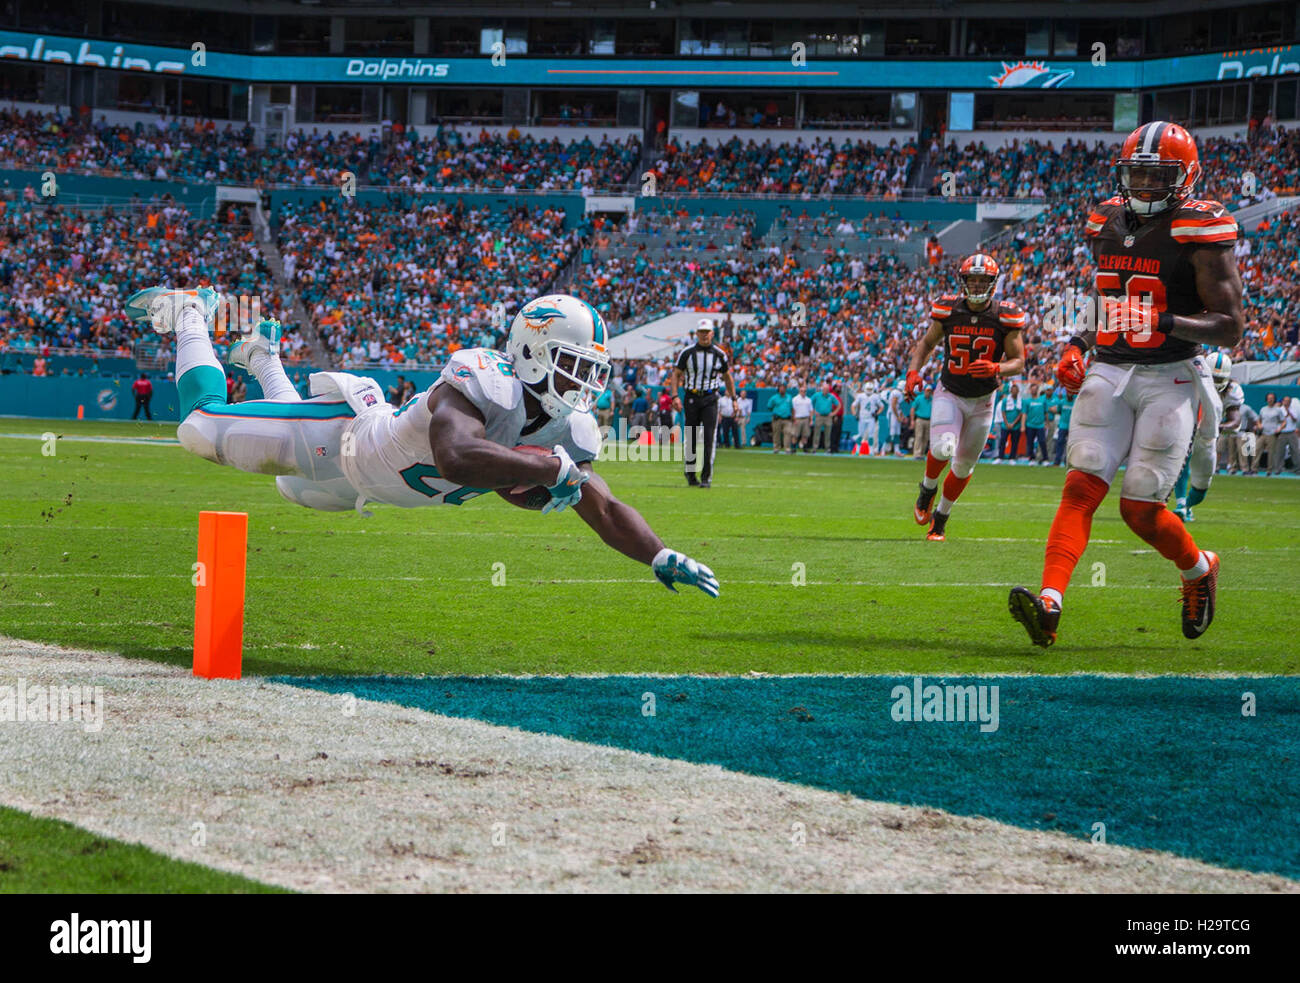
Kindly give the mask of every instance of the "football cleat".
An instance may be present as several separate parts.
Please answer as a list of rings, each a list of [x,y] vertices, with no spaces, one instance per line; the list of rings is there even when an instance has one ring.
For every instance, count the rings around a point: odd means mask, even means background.
[[[934,512],[932,518],[932,522],[926,538],[930,541],[945,541],[945,529],[948,515],[940,512]]]
[[[127,317],[136,322],[148,321],[155,332],[166,334],[175,331],[175,321],[183,310],[192,307],[201,314],[206,325],[210,328],[215,318],[219,300],[217,293],[210,286],[192,290],[180,290],[161,287],[151,287],[136,292],[126,301],[125,310]]]
[[[232,344],[227,355],[227,360],[230,365],[249,371],[251,357],[254,351],[263,350],[275,354],[279,353],[279,342],[282,335],[281,325],[278,320],[264,317],[251,332]]]
[[[1209,628],[1214,616],[1217,587],[1217,581],[1220,565],[1219,559],[1214,552],[1204,551],[1209,567],[1208,571],[1200,577],[1190,581],[1184,579],[1181,587],[1182,597],[1182,632],[1187,639],[1198,639]]]
[[[1024,626],[1034,644],[1045,648],[1051,646],[1056,640],[1061,610],[1059,605],[1022,587],[1016,587],[1011,590],[1009,597],[1009,610],[1013,617]]]
[[[919,525],[925,525],[930,522],[933,504],[938,488],[928,489],[922,483],[914,508],[914,520]]]

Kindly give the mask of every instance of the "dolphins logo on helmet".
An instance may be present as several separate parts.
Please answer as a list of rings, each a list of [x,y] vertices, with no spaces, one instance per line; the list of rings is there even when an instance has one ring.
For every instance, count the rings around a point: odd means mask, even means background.
[[[607,351],[608,331],[601,315],[590,305],[576,297],[558,294],[540,297],[526,303],[514,319],[506,343],[506,350],[512,356],[515,375],[534,393],[547,414],[556,420],[574,411],[586,412],[605,388],[611,372],[610,358]]]
[[[1210,371],[1215,388],[1219,393],[1223,393],[1228,387],[1232,381],[1231,376],[1232,362],[1229,356],[1221,352],[1214,352],[1208,359]]]

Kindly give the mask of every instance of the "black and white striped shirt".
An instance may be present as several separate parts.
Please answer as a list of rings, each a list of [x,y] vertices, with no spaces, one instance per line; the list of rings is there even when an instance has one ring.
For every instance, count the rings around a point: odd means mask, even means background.
[[[716,392],[723,387],[723,377],[729,368],[727,357],[717,345],[704,347],[697,343],[682,351],[675,366],[683,373],[682,387],[689,393],[711,393]]]

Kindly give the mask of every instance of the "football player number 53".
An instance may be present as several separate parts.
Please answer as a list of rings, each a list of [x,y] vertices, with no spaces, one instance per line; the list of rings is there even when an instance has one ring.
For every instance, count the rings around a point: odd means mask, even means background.
[[[991,360],[996,347],[996,340],[990,337],[953,334],[948,340],[949,370],[954,375],[968,374],[970,363],[982,359]]]
[[[1120,273],[1108,272],[1096,273],[1096,289],[1104,296],[1114,296],[1122,291],[1129,299],[1149,295],[1149,302],[1157,314],[1167,309],[1166,291],[1163,283],[1158,277],[1142,274],[1135,274],[1129,277],[1126,283],[1122,283]],[[1157,348],[1166,340],[1166,334],[1153,329],[1148,331],[1131,333],[1127,336],[1128,345],[1134,348]],[[1095,339],[1098,345],[1117,345],[1120,336],[1118,332],[1099,330]]]

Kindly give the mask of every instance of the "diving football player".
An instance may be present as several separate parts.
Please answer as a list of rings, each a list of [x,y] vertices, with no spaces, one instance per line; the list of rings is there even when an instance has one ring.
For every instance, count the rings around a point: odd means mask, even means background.
[[[268,319],[231,347],[227,360],[254,373],[267,398],[227,406],[225,374],[209,338],[219,299],[213,290],[168,290],[158,286],[137,292],[127,301],[127,316],[176,337],[176,376],[181,406],[180,443],[206,460],[254,473],[274,474],[280,495],[291,502],[323,511],[361,510],[368,501],[399,506],[458,505],[487,491],[543,487],[549,495],[543,513],[571,507],[607,545],[648,566],[668,589],[684,583],[717,597],[718,583],[709,567],[665,546],[635,509],[619,501],[592,468],[602,440],[589,406],[606,386],[610,370],[605,322],[589,304],[568,295],[542,296],[524,305],[512,323],[504,352],[480,347],[454,352],[434,385],[395,410],[372,379],[341,372],[314,373],[310,378],[312,397],[303,401],[287,378],[279,358],[279,323]],[[549,456],[514,449],[522,445],[552,447]]]

